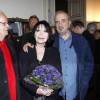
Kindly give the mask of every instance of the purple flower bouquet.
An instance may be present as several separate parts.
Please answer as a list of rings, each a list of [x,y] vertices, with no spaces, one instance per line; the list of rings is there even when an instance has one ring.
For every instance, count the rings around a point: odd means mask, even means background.
[[[63,86],[63,82],[61,73],[53,66],[51,65],[40,65],[36,67],[32,72],[32,73],[25,77],[24,80],[30,84],[32,84],[37,86],[41,85],[42,86],[47,86],[52,89],[54,90],[59,89]]]

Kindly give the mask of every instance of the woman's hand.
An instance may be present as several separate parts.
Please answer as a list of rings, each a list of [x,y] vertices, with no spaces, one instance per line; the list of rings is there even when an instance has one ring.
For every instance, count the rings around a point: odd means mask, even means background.
[[[54,89],[47,88],[49,87],[39,86],[39,88],[38,88],[36,93],[40,95],[49,96],[52,94],[53,90]]]

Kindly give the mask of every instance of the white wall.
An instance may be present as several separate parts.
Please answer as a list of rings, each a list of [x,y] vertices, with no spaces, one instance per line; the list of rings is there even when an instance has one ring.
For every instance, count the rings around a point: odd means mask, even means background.
[[[30,16],[34,14],[36,14],[39,18],[41,20],[45,19],[46,20],[52,25],[54,24],[54,20],[53,22],[54,18],[55,10],[55,0],[0,0],[0,10],[3,10],[6,14],[8,17],[9,18],[16,17],[28,19],[29,17]]]
[[[35,14],[41,19],[43,19],[48,16],[45,16],[45,14],[43,10],[44,10],[43,0],[0,0],[0,10],[3,10],[9,18],[13,17],[26,18],[26,19],[30,17],[29,16],[33,15],[31,14]]]

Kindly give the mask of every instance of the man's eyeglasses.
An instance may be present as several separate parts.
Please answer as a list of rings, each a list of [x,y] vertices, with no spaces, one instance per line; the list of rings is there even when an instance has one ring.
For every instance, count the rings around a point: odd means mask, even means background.
[[[9,24],[6,22],[0,22],[0,24],[4,25],[5,26]]]

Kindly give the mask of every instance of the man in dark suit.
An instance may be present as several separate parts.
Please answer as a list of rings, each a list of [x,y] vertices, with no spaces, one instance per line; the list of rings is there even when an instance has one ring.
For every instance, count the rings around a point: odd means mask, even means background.
[[[9,40],[10,39],[5,37],[8,35],[8,26],[9,28],[8,23],[7,17],[1,10],[0,13],[0,100],[20,100],[19,89],[18,80],[17,63],[16,53],[13,47],[12,42]]]

